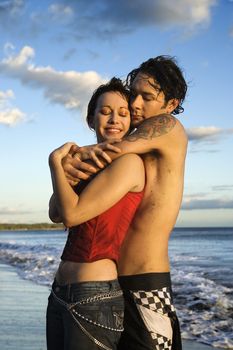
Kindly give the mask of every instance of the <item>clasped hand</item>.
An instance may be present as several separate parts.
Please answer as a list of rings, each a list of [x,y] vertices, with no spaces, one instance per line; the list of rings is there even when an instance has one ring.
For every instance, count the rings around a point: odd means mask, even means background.
[[[113,161],[105,151],[112,151],[116,153],[121,153],[121,149],[114,145],[116,143],[122,140],[113,140],[111,141],[107,141],[97,144],[79,147],[76,143],[67,143],[51,153],[50,158],[58,157],[60,160],[65,174],[67,179],[71,186],[75,186],[80,180],[86,180],[92,175],[97,173],[101,169],[102,169]]]

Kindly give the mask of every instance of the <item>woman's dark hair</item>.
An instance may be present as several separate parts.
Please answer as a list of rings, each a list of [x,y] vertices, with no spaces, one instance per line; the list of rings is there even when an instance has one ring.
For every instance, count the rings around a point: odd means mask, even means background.
[[[131,71],[128,75],[126,81],[127,86],[130,90],[134,80],[138,73],[144,73],[154,78],[155,80],[160,86],[165,96],[165,100],[166,104],[170,99],[179,99],[179,105],[174,109],[173,114],[178,114],[183,112],[185,110],[181,106],[185,98],[187,90],[187,85],[182,72],[178,66],[174,57],[167,56],[163,55],[152,58],[144,62],[137,68]]]
[[[88,125],[90,129],[94,130],[94,116],[96,107],[98,102],[98,98],[103,94],[107,92],[119,92],[128,102],[129,100],[129,95],[130,95],[129,91],[123,83],[120,78],[113,77],[108,83],[100,85],[94,92],[89,102],[87,109],[87,115],[86,120]]]

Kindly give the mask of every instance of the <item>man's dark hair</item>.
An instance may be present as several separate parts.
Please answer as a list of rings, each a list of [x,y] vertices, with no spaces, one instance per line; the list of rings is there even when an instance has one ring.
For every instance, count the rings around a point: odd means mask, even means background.
[[[107,92],[117,92],[121,94],[128,102],[129,100],[129,95],[130,95],[129,91],[123,83],[120,78],[113,77],[108,83],[100,85],[94,92],[89,102],[87,109],[87,115],[86,120],[90,129],[94,130],[93,126],[95,110],[97,105],[98,99],[101,95]]]
[[[166,104],[170,99],[179,99],[179,105],[174,109],[173,114],[178,114],[183,112],[185,110],[181,106],[185,98],[186,93],[187,89],[187,85],[182,72],[178,66],[176,61],[174,57],[164,55],[162,56],[158,56],[154,58],[151,58],[144,62],[137,68],[131,71],[127,76],[126,83],[130,90],[131,86],[138,73],[144,73],[150,76],[155,79],[158,83],[165,96],[165,100]]]

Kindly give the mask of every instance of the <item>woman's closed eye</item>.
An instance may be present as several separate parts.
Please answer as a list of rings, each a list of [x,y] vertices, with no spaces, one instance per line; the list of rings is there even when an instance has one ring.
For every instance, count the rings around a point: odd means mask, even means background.
[[[102,109],[101,107],[100,113],[106,115],[110,114],[112,112],[110,108],[108,107],[103,107]]]
[[[129,111],[129,110],[125,108],[121,108],[119,112],[119,115],[122,117],[128,117],[130,112]]]

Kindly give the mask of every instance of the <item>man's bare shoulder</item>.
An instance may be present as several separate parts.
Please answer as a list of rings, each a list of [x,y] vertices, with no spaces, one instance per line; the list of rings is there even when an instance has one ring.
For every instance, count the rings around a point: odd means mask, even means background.
[[[176,127],[174,131],[175,131],[175,137],[179,137],[181,142],[182,140],[186,146],[188,142],[188,137],[185,129],[183,125],[180,121],[181,120],[179,120],[174,117],[172,118],[176,119]]]
[[[166,149],[170,149],[174,147],[185,148],[187,147],[187,135],[183,126],[181,122],[177,118],[172,115],[168,114],[163,114],[151,117],[142,122],[134,133],[126,137],[126,140],[131,143],[138,141],[146,141],[151,147],[150,151],[154,150],[161,151]]]
[[[182,133],[184,138],[186,134],[183,126],[179,120],[172,115],[168,114],[160,114],[162,115],[153,116],[145,120],[138,126],[137,130],[130,135],[126,137],[127,141],[133,142],[139,139],[151,140],[163,136],[170,136],[170,135],[174,136],[177,132]]]

